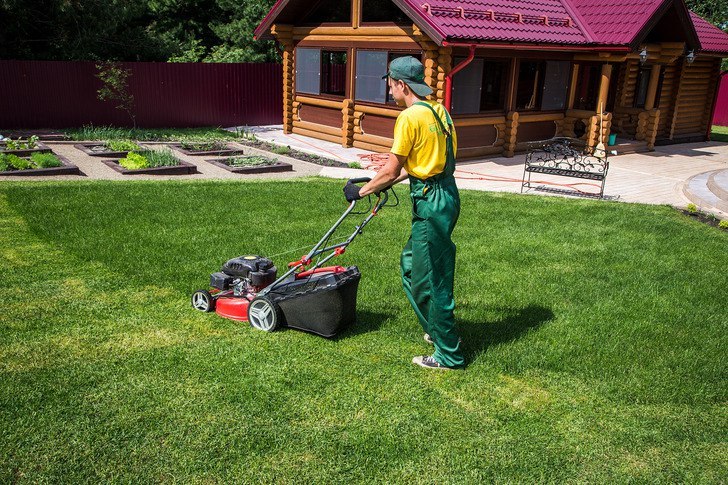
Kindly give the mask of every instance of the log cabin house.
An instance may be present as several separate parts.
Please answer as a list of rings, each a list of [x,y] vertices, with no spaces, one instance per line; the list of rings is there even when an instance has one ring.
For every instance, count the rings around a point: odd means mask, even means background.
[[[617,133],[622,151],[651,151],[655,145],[709,140],[722,57],[728,56],[728,35],[687,9],[683,0],[627,0],[613,4],[595,0],[549,0],[496,2],[492,0],[278,0],[255,31],[255,39],[275,39],[281,48],[283,61],[283,131],[380,152],[390,151],[393,127],[399,111],[382,79],[392,58],[410,54],[423,60],[427,84],[434,89],[432,97],[451,111],[458,134],[460,159],[492,155],[511,157],[529,142],[558,136],[579,137],[593,147],[601,137],[606,144],[609,133]]]

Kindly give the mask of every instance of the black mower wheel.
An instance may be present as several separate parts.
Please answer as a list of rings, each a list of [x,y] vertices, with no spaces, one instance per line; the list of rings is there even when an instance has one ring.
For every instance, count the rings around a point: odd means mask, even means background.
[[[192,295],[191,299],[191,303],[194,308],[199,311],[206,312],[210,312],[214,311],[215,307],[215,301],[211,294],[206,290],[196,290]]]
[[[280,307],[270,299],[264,296],[260,296],[252,300],[248,307],[248,319],[252,327],[262,331],[271,332],[275,330],[280,326],[282,318],[282,313]]]

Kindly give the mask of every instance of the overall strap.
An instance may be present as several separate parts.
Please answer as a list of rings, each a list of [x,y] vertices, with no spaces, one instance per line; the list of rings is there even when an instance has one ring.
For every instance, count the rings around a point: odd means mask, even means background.
[[[446,129],[441,119],[432,107],[431,105],[422,101],[418,101],[413,104],[424,106],[428,108],[433,114],[435,118],[438,122],[443,133],[449,138],[451,135],[451,131]],[[448,123],[448,126],[452,126],[452,121],[449,114],[445,111],[446,115],[446,119]]]
[[[455,161],[452,131],[446,129],[440,118],[430,104],[420,101],[413,104],[425,106],[432,112],[440,127],[446,137],[446,164],[443,172],[431,178],[434,179],[438,179],[444,177],[452,176],[455,171]],[[447,110],[445,110],[446,118],[449,127],[453,128],[453,123]]]

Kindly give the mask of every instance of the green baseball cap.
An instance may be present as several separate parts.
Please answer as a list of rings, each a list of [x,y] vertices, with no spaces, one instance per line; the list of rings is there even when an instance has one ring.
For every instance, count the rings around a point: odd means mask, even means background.
[[[424,66],[419,60],[411,56],[395,58],[389,65],[389,71],[387,75],[383,76],[383,79],[389,77],[395,80],[400,80],[406,83],[414,93],[421,97],[425,97],[432,94],[433,90],[424,82]]]

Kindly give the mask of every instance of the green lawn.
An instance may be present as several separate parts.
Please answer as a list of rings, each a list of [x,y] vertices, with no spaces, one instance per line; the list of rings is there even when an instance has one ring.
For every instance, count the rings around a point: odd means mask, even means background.
[[[272,256],[289,249],[300,248],[274,259],[279,267],[305,253],[344,208],[339,181],[314,179],[304,182],[166,182],[2,183],[0,195],[0,482],[196,482],[399,483],[562,482],[723,482],[728,474],[727,342],[728,234],[694,221],[667,207],[463,191],[463,213],[454,237],[458,246],[457,312],[469,364],[465,370],[447,373],[422,370],[409,362],[429,349],[400,287],[397,258],[408,234],[409,202],[381,213],[340,259],[363,270],[358,302],[359,323],[333,341],[291,330],[268,334],[191,308],[188,299],[227,258],[251,252]]]
[[[711,141],[728,142],[728,127],[713,125],[711,133]]]

